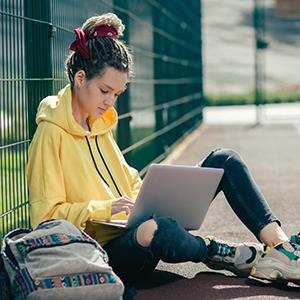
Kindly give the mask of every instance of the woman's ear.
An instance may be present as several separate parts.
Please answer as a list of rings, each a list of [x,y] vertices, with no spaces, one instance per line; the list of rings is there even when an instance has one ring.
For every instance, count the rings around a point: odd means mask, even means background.
[[[81,70],[77,71],[74,77],[74,86],[78,88],[79,88],[84,84],[86,79],[86,75],[84,70]]]

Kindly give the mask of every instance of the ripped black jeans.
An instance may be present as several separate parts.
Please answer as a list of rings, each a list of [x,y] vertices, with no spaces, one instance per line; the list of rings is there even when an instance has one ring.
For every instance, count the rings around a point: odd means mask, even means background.
[[[206,245],[202,238],[191,234],[173,220],[168,218],[158,217],[155,220],[157,224],[157,229],[149,247],[143,247],[139,245],[136,239],[136,234],[137,228],[130,230],[122,236],[110,241],[104,247],[109,257],[109,263],[118,276],[123,280],[125,284],[132,284],[138,279],[150,272],[154,270],[160,260],[165,262],[176,263],[189,261],[196,262],[204,261],[207,257],[208,253]],[[216,192],[215,196],[222,190],[231,207],[239,218],[256,237],[259,238],[259,233],[264,226],[275,221],[281,224],[271,211],[265,199],[251,175],[246,165],[238,153],[230,149],[218,149],[213,151],[203,160],[198,165],[203,167],[224,168],[224,174]]]

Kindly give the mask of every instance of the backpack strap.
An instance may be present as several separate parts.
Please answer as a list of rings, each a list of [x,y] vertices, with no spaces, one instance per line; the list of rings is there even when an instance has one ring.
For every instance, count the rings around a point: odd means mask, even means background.
[[[18,268],[18,263],[11,249],[8,244],[8,241],[19,235],[22,236],[23,236],[31,232],[32,231],[31,229],[23,228],[19,228],[12,231],[11,231],[4,236],[2,245],[1,250],[1,255],[4,257],[2,258],[8,260],[10,264],[14,269]]]

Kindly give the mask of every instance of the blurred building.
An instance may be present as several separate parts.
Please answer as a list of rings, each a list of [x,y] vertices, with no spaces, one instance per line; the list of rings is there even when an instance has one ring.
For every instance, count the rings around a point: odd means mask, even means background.
[[[276,12],[279,17],[294,18],[300,17],[300,1],[298,0],[277,0],[276,5]]]

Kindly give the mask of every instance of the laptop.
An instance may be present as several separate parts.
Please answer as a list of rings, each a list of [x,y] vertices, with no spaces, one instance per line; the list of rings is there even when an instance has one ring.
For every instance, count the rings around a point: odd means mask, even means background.
[[[134,206],[129,215],[128,220],[112,220],[107,222],[93,220],[94,223],[129,229],[135,227],[144,222],[156,216],[160,216],[172,218],[187,230],[195,230],[199,229],[203,221],[214,196],[223,174],[224,170],[215,168],[206,168],[197,166],[158,164],[151,164],[144,179],[140,190],[135,202]]]

